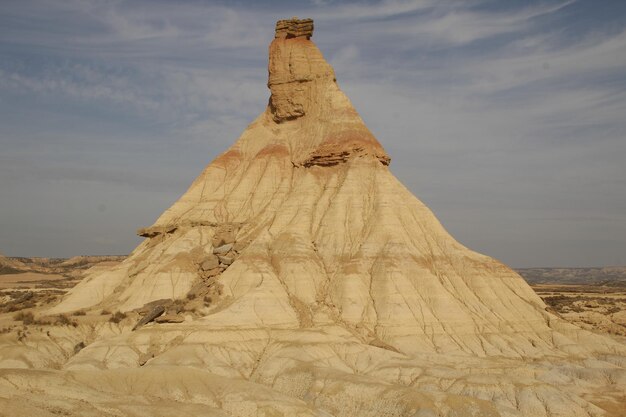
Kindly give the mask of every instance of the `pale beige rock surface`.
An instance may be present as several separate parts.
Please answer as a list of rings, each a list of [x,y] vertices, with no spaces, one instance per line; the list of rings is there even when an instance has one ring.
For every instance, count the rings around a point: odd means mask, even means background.
[[[132,322],[63,330],[63,336],[38,334],[20,347],[5,339],[0,348],[0,366],[7,368],[49,368],[45,370],[0,370],[0,404],[33,415],[51,412],[43,403],[24,403],[28,390],[40,390],[44,397],[73,415],[164,415],[177,401],[188,415],[461,416],[604,416],[604,411],[593,402],[610,401],[626,388],[625,347],[621,341],[581,330],[546,311],[546,306],[518,274],[499,262],[465,248],[448,234],[429,209],[409,192],[389,171],[390,158],[336,84],[334,71],[311,40],[313,21],[278,21],[276,35],[269,48],[269,105],[231,148],[208,165],[183,196],[150,227],[139,230],[147,239],[123,262],[107,271],[95,271],[47,314],[67,313],[80,309],[130,311],[162,299],[185,299],[200,293],[206,300],[182,323],[151,323],[131,333]],[[68,354],[70,344],[88,339],[89,344],[75,355]],[[81,412],[75,407],[87,400],[95,410]]]

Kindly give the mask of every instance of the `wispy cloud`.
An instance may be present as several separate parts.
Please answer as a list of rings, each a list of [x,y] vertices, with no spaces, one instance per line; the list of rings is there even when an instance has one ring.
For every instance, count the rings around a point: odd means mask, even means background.
[[[381,19],[421,11],[435,7],[436,1],[430,0],[384,0],[379,2],[367,3],[354,3],[338,2],[332,5],[333,7],[327,9],[315,10],[316,17],[332,21],[341,20]]]
[[[476,91],[488,92],[513,88],[548,78],[569,77],[580,75],[605,75],[611,71],[618,71],[621,75],[626,65],[626,30],[616,34],[602,35],[593,35],[579,43],[559,47],[555,45],[540,47],[530,50],[525,53],[514,53],[519,51],[514,51],[501,57],[494,57],[484,62],[472,62],[464,69],[467,73],[480,80],[474,86]]]
[[[547,5],[529,6],[523,9],[495,12],[466,10],[453,8],[447,12],[438,17],[430,15],[417,25],[394,25],[389,31],[406,36],[424,36],[431,40],[444,42],[454,45],[459,45],[504,34],[519,32],[529,28],[533,19],[557,12],[575,1],[571,0],[554,5]]]
[[[39,95],[49,95],[89,101],[91,103],[102,100],[117,104],[127,104],[145,111],[154,111],[160,108],[160,103],[156,101],[140,95],[134,90],[132,82],[127,78],[112,76],[108,73],[99,72],[91,68],[76,65],[71,68],[71,73],[62,73],[58,67],[45,74],[36,76],[26,75],[15,72],[0,71],[0,89],[9,89],[23,93],[27,91]]]

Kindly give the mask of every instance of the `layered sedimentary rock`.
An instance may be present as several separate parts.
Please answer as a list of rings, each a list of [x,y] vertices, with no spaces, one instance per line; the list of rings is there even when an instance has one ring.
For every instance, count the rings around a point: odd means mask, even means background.
[[[269,48],[269,104],[231,148],[210,163],[179,200],[139,234],[148,238],[122,263],[110,271],[95,273],[80,284],[49,314],[85,309],[134,310],[159,300],[183,299],[198,293],[212,300],[184,322],[149,323],[132,333],[127,327],[117,337],[100,337],[62,365],[78,381],[85,370],[110,369],[102,373],[114,376],[117,369],[189,367],[203,371],[198,382],[217,374],[227,381],[249,381],[255,390],[241,382],[239,387],[261,402],[276,393],[274,400],[288,414],[299,408],[301,415],[374,416],[420,415],[595,416],[603,413],[585,397],[598,390],[620,389],[624,383],[622,343],[580,330],[547,311],[544,304],[519,275],[498,261],[470,250],[452,238],[431,212],[394,177],[389,168],[390,158],[336,84],[334,72],[312,40],[313,21],[293,19],[277,22],[275,37]],[[614,382],[607,384],[598,374],[573,371],[590,361]],[[236,415],[263,415],[257,406]],[[5,353],[5,361],[20,361]],[[11,383],[22,378],[11,373]]]
[[[555,346],[545,305],[516,273],[497,261],[471,251],[452,239],[430,211],[389,172],[389,157],[336,84],[334,71],[311,40],[312,21],[294,19],[277,22],[276,35],[269,48],[269,72],[270,104],[232,147],[209,165],[187,192],[150,227],[138,232],[148,238],[116,271],[88,279],[54,310],[60,312],[100,305],[130,310],[157,299],[186,297],[201,273],[223,266],[219,278],[230,307],[206,316],[207,325],[224,326],[295,328],[336,323],[352,328],[366,340],[379,340],[403,352],[469,352],[481,355],[498,354],[508,355],[535,354]],[[224,241],[213,241],[227,230],[229,247],[216,251]],[[575,340],[562,343],[575,351]]]
[[[299,19],[295,17],[291,19],[281,20],[276,22],[275,38],[285,39],[286,38],[303,38],[308,40],[312,37],[314,26],[312,19]]]

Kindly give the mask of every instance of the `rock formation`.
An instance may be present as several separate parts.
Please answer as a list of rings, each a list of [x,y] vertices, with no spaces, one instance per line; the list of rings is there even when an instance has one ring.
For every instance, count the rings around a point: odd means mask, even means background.
[[[83,399],[100,390],[116,391],[104,382],[87,382],[81,372],[98,369],[105,381],[125,375],[139,384],[142,395],[168,400],[174,398],[161,385],[184,392],[185,403],[212,404],[218,415],[419,416],[485,415],[520,416],[600,416],[603,411],[588,399],[595,390],[618,390],[624,387],[624,344],[580,330],[546,311],[546,306],[517,273],[496,260],[467,249],[450,236],[427,207],[416,198],[389,172],[390,158],[337,85],[333,70],[312,40],[313,20],[279,20],[269,51],[269,104],[232,147],[209,164],[182,197],[150,226],[138,232],[147,239],[123,262],[109,271],[94,273],[78,285],[49,314],[65,313],[80,309],[132,311],[159,300],[191,300],[198,305],[188,321],[168,310],[168,319],[97,339],[63,364],[63,371],[73,375],[67,389],[77,389],[74,384],[85,384]],[[22,375],[8,373],[4,389],[21,392]],[[215,376],[231,384],[218,400]],[[4,354],[0,363],[18,363],[20,359]],[[53,383],[64,376],[54,373],[44,376]],[[576,371],[592,364],[599,373]],[[64,395],[51,389],[51,399]],[[169,381],[150,385],[151,378]],[[599,374],[612,375],[610,384]]]

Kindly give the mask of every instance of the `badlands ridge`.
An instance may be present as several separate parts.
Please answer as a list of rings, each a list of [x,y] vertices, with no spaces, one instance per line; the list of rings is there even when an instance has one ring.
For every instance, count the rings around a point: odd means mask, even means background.
[[[269,104],[230,149],[210,163],[181,198],[149,227],[138,230],[146,239],[124,261],[109,269],[94,269],[59,304],[37,311],[37,318],[79,312],[94,319],[71,326],[44,326],[19,340],[7,334],[0,338],[0,415],[188,416],[610,416],[623,400],[626,387],[626,346],[622,340],[585,331],[554,315],[519,275],[495,259],[469,250],[451,237],[431,212],[398,181],[389,170],[390,158],[335,82],[335,73],[311,39],[314,21],[293,19],[277,21],[275,36],[269,48]],[[120,312],[119,324],[97,318],[111,312]]]

